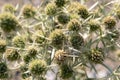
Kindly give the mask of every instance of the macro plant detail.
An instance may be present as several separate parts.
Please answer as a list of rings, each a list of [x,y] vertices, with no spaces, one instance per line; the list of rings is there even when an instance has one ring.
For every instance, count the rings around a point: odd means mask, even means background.
[[[105,1],[93,0],[92,5],[88,4],[91,3],[91,0],[41,0],[41,4],[35,5],[29,0],[32,4],[27,4],[20,6],[19,5],[6,4],[1,8],[0,19],[0,80],[15,80],[13,79],[17,74],[21,80],[120,80],[120,64],[119,66],[120,58],[120,22],[120,1],[118,0]]]

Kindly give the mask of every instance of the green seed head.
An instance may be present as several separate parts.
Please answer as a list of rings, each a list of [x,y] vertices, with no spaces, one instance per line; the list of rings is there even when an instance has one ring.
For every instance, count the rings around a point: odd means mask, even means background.
[[[29,47],[28,52],[28,54],[32,57],[36,56],[38,52],[36,48],[32,46],[33,47]]]
[[[97,30],[100,29],[100,23],[98,21],[94,20],[90,20],[88,23],[89,28],[90,26],[90,31],[92,32]]]
[[[11,4],[5,4],[2,8],[2,12],[7,12],[14,13],[16,11],[14,6]]]
[[[64,24],[68,23],[70,20],[70,16],[65,13],[60,13],[62,14],[58,15],[57,19],[59,23]]]
[[[4,32],[9,32],[13,30],[19,29],[20,27],[20,25],[15,16],[9,13],[3,13],[1,14],[0,15],[0,26]]]
[[[51,3],[47,4],[47,5],[45,9],[45,11],[47,15],[52,16],[56,14],[57,12],[57,8],[55,4],[54,3]]]
[[[0,40],[0,52],[3,52],[1,53],[5,52],[6,48],[6,41],[4,40]]]
[[[66,0],[55,0],[55,3],[57,7],[62,7],[66,4]]]
[[[7,73],[8,69],[7,66],[4,62],[0,62],[0,79],[3,79],[8,78],[8,71]]]
[[[23,37],[21,36],[15,36],[12,41],[13,42],[13,46],[14,45],[17,47],[24,48],[25,46],[25,41]]]
[[[27,54],[23,56],[23,60],[25,63],[29,63],[32,59],[35,59],[33,57],[28,54]]]
[[[78,20],[74,19],[70,21],[67,25],[68,30],[71,31],[79,31],[81,27],[80,26],[80,22]]]
[[[80,18],[86,19],[89,15],[89,13],[86,7],[82,5],[79,5],[78,10],[78,14],[82,17]]]
[[[24,5],[22,9],[22,14],[24,17],[25,18],[31,18],[35,16],[36,12],[36,8],[29,4],[25,5]]]
[[[82,36],[78,34],[74,33],[76,34],[71,35],[70,40],[71,45],[76,49],[80,49],[82,45],[83,47],[84,43],[84,40]]]
[[[90,53],[88,57],[90,61],[97,64],[98,63],[102,63],[104,60],[104,56],[103,51],[96,49],[91,49]]]
[[[53,31],[50,35],[51,43],[54,47],[59,48],[61,48],[63,43],[64,43],[65,39],[65,35],[63,34],[62,30],[59,30],[57,29]]]
[[[115,18],[111,16],[108,16],[104,18],[104,24],[105,24],[107,29],[113,29],[115,27],[116,23],[116,19]]]
[[[66,79],[68,79],[73,76],[73,71],[71,67],[66,64],[64,64],[60,67],[61,69],[60,73],[61,77],[61,78]]]
[[[7,49],[6,52],[6,57],[8,61],[15,61],[20,59],[20,55],[17,50],[13,49]]]
[[[47,67],[47,65],[45,61],[43,60],[32,60],[34,61],[30,62],[29,67],[29,71],[30,71],[32,75],[37,76],[42,75],[42,73],[46,71]]]

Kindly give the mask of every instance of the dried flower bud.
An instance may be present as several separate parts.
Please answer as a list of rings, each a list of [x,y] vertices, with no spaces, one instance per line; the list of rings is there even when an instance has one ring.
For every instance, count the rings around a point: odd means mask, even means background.
[[[20,59],[20,55],[17,50],[13,49],[7,49],[6,52],[6,57],[8,61],[15,61]]]
[[[6,48],[6,41],[4,40],[0,40],[0,52],[3,52],[1,53],[5,52]]]
[[[24,17],[25,18],[31,18],[35,16],[36,12],[36,8],[29,4],[25,5],[24,5],[22,9],[22,14]]]
[[[21,36],[15,36],[12,41],[15,46],[17,47],[24,48],[25,46],[25,41],[23,37]]]
[[[59,23],[64,24],[68,23],[70,20],[70,16],[65,13],[60,13],[62,14],[58,15],[57,19]]]
[[[29,71],[30,71],[32,75],[37,76],[41,75],[42,73],[46,71],[47,67],[47,65],[45,61],[43,60],[32,60],[34,61],[30,62],[29,67]]]
[[[54,3],[51,3],[47,4],[47,5],[45,9],[45,11],[47,15],[52,16],[56,14],[57,12],[57,8],[55,4]]]
[[[107,16],[106,18],[105,16],[104,23],[105,24],[107,29],[113,29],[115,27],[116,23],[116,19],[115,18],[111,16]]]
[[[89,13],[86,7],[82,5],[79,5],[78,10],[78,14],[82,17],[80,18],[86,19],[89,15]]]
[[[58,64],[64,63],[62,62],[65,60],[67,53],[62,50],[58,50],[58,52],[57,50],[54,57]]]
[[[76,34],[71,35],[70,40],[71,45],[76,49],[80,49],[80,47],[84,45],[84,40],[82,36],[78,34],[74,33]]]
[[[14,13],[15,11],[15,7],[11,4],[5,4],[2,8],[2,12],[7,12]]]
[[[74,19],[72,20],[68,23],[67,27],[69,31],[79,31],[81,27],[80,26],[80,22],[78,20]]]
[[[64,43],[65,39],[65,35],[63,34],[62,30],[59,30],[57,29],[53,31],[50,35],[51,43],[54,47],[59,48],[61,48],[63,43]]]
[[[102,51],[98,49],[91,49],[90,53],[88,57],[91,62],[92,60],[92,62],[97,64],[98,63],[102,63],[104,60],[104,55],[103,51]]]
[[[60,74],[61,76],[61,78],[66,79],[68,79],[73,76],[73,71],[71,67],[66,64],[62,64],[60,68],[61,68]]]
[[[3,13],[1,14],[0,15],[0,26],[4,32],[9,32],[13,30],[19,29],[20,27],[20,25],[15,16],[9,13]]]
[[[98,21],[94,20],[90,20],[88,23],[88,24],[90,28],[91,33],[92,32],[97,30],[100,29],[100,23]]]
[[[66,4],[66,0],[55,0],[55,3],[57,7],[62,7]]]
[[[0,79],[3,79],[8,78],[8,71],[7,73],[8,69],[7,66],[4,62],[0,62]]]

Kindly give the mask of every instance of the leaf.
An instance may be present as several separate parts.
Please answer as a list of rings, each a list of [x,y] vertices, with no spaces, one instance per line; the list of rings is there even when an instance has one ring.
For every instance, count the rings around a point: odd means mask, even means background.
[[[51,56],[51,60],[53,60],[55,53],[55,49],[53,48]]]
[[[113,73],[112,69],[107,66],[106,64],[102,63],[101,64],[101,65],[108,69],[110,73]]]

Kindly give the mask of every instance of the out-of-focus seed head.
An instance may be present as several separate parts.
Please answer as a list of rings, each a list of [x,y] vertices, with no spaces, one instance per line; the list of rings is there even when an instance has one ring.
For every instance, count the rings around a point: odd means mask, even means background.
[[[5,4],[2,8],[2,12],[7,12],[14,13],[16,11],[14,6],[11,4]]]
[[[43,60],[36,60],[38,59],[34,60],[31,62],[30,62],[29,66],[29,70],[32,75],[37,76],[41,75],[46,71],[47,67],[47,65],[45,61]]]
[[[24,17],[25,18],[33,18],[36,14],[36,8],[29,4],[25,5],[24,5],[22,9],[22,14]]]
[[[35,42],[41,44],[43,44],[45,41],[45,39],[42,31],[40,30],[38,30],[35,34],[34,36],[33,34],[33,39],[35,39]]]
[[[61,68],[60,72],[61,78],[66,79],[68,79],[72,77],[73,75],[73,71],[71,67],[66,64],[62,64],[60,68]]]
[[[28,68],[26,64],[22,64],[20,67],[20,71],[23,72],[29,71],[28,70]]]
[[[37,55],[38,52],[36,48],[32,46],[30,48],[29,46],[28,53],[29,55],[33,57]]]
[[[12,41],[13,42],[13,46],[14,45],[17,47],[24,48],[25,46],[25,39],[21,36],[15,36]]]
[[[59,64],[63,63],[66,57],[67,53],[65,51],[61,50],[57,50],[55,53],[55,56],[54,57],[58,64]]]
[[[115,27],[116,23],[116,19],[115,18],[111,16],[108,16],[104,18],[104,24],[105,24],[107,29],[113,29]]]
[[[100,29],[100,23],[98,21],[94,20],[90,20],[88,23],[89,28],[90,26],[90,31],[92,32],[97,30]]]
[[[55,3],[57,7],[62,7],[66,4],[66,0],[55,0]]]
[[[70,16],[69,15],[65,13],[60,13],[62,14],[58,15],[57,19],[59,23],[64,24],[68,23],[70,20]]]
[[[55,4],[54,3],[51,3],[47,4],[47,5],[45,9],[45,11],[47,15],[52,16],[56,14],[57,12],[57,8]]]
[[[4,13],[0,14],[0,26],[4,32],[16,31],[14,30],[19,29],[20,29],[20,25],[18,21],[15,16],[9,13]]]
[[[79,31],[81,29],[80,24],[80,22],[78,20],[74,19],[70,21],[67,25],[68,30],[71,31]]]
[[[7,43],[6,42],[5,40],[0,39],[0,52],[3,52],[1,53],[5,52]]]
[[[80,34],[76,34],[76,33],[70,36],[70,42],[72,46],[76,49],[80,49],[84,44],[84,39],[83,38]]]
[[[0,63],[0,79],[4,79],[8,78],[8,68],[6,64],[7,63],[1,62]]]
[[[116,13],[117,18],[118,17],[119,20],[120,18],[120,10],[117,10]]]
[[[89,56],[88,54],[88,59],[92,62],[96,64],[98,63],[102,63],[104,60],[104,55],[103,51],[102,51],[98,49],[91,49]]]
[[[14,49],[7,49],[6,52],[6,57],[8,61],[15,61],[20,59],[20,55],[18,51]]]
[[[57,29],[55,30],[53,32],[52,31],[50,35],[51,43],[52,45],[57,48],[61,48],[66,38],[62,31],[62,30]]]
[[[78,14],[82,17],[80,18],[86,19],[89,15],[89,13],[86,7],[82,5],[79,5],[78,12]]]
[[[28,54],[25,54],[23,57],[24,64],[25,63],[27,64],[34,58]]]

